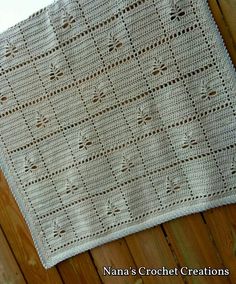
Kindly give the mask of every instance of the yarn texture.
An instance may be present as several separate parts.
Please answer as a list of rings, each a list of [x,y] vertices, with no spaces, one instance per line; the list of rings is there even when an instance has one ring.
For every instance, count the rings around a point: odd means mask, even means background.
[[[209,8],[206,0],[59,0],[44,8],[0,34],[0,166],[28,226],[41,261],[46,269],[63,260],[94,247],[179,217],[236,201],[236,138],[235,131],[236,81],[235,70]]]

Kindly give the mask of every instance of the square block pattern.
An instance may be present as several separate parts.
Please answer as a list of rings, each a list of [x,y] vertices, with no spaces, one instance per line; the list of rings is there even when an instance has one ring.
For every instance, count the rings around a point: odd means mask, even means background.
[[[73,255],[121,237],[134,233],[177,217],[236,201],[235,183],[236,179],[236,137],[235,108],[236,76],[226,49],[209,10],[206,0],[163,1],[159,0],[58,0],[0,35],[0,165],[30,230],[37,251],[44,267],[48,268]]]

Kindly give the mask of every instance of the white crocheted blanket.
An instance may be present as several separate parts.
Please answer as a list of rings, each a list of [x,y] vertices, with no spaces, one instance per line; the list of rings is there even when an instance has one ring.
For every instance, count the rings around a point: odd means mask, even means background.
[[[235,132],[236,74],[210,11],[206,0],[58,0],[2,33],[0,38],[0,165],[11,190],[30,229],[34,243],[44,267],[48,268],[69,257],[99,245],[161,223],[174,218],[236,201],[236,137]]]

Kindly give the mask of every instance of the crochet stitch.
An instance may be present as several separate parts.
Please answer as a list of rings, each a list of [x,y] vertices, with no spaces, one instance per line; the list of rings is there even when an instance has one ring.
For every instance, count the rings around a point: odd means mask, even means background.
[[[235,202],[236,198],[235,183],[236,171],[235,102],[236,80],[235,71],[210,11],[206,0],[63,0],[58,0],[2,33],[0,39],[0,165],[11,190],[28,225],[36,248],[44,267],[48,268],[69,257],[110,241],[184,215]]]

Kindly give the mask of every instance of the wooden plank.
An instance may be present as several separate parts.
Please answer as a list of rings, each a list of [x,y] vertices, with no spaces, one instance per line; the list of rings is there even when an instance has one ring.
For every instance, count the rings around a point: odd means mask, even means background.
[[[2,231],[1,226],[0,229],[0,283],[7,283],[22,284],[26,283],[18,265],[14,257]]]
[[[26,224],[13,197],[7,184],[6,180],[1,171],[0,172],[0,223],[12,250],[24,276],[27,282],[36,284],[47,283],[54,283],[58,284],[62,283],[61,278],[56,268],[52,268],[47,270],[43,267],[41,263],[36,250],[33,243],[30,233]]]
[[[204,217],[207,223],[217,247],[224,262],[225,266],[230,269],[230,278],[232,283],[236,283],[236,204],[233,205],[223,206],[204,212]]]
[[[100,284],[102,283],[94,265],[88,252],[85,252],[62,262],[57,265],[57,267],[63,280],[65,284],[77,283],[88,284],[92,283],[95,284]]]
[[[225,22],[225,18],[222,13],[220,8],[216,0],[208,0],[210,8],[214,17],[216,23],[224,40],[224,42],[230,54],[232,60],[235,65],[236,65],[236,60],[235,43],[234,43],[230,32]],[[221,2],[226,1],[224,0]]]
[[[236,43],[236,1],[234,0],[218,0],[218,3],[221,9],[223,16],[228,27],[230,31],[234,44],[235,47]]]
[[[103,275],[104,271],[103,267],[108,267],[125,269],[134,268],[137,270],[137,268],[125,242],[124,238],[107,243],[90,250],[93,257],[96,266],[103,283],[108,284],[112,283],[113,284],[140,284],[144,283],[139,275],[131,276],[133,275],[119,276],[115,276]]]
[[[175,261],[174,257],[162,231],[161,226],[156,226],[156,227],[133,234],[129,236],[125,237],[125,239],[128,245],[129,249],[133,256],[137,267],[156,268],[161,268],[163,267],[171,269],[180,266]],[[178,276],[143,276],[144,283],[157,284],[180,284],[185,283],[179,274]]]
[[[222,268],[226,267],[223,265],[218,253],[210,237],[208,229],[202,218],[200,214],[191,214],[187,216],[179,218],[163,224],[166,231],[168,237],[181,266],[186,266],[192,268],[209,268],[207,267],[216,268]],[[186,276],[187,280],[187,283],[196,283],[207,284],[211,283],[218,284],[230,283],[229,276]]]
[[[236,205],[231,205],[227,206],[224,206],[212,209],[202,213],[202,215],[205,219],[218,250],[226,268],[230,268],[230,278],[232,283],[236,283],[236,215]],[[236,66],[236,49],[235,45],[236,41],[236,0],[225,0],[221,1],[209,0],[209,2],[212,12],[221,32],[231,57]]]

